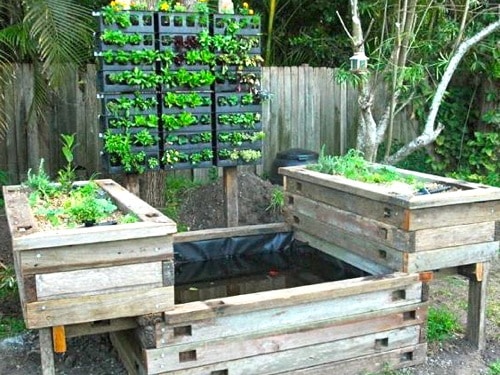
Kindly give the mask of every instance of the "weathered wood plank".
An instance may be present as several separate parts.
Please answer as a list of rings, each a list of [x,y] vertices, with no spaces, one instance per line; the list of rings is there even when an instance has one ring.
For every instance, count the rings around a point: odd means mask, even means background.
[[[417,365],[424,363],[426,359],[427,344],[418,344],[418,345],[396,349],[396,350],[359,357],[349,360],[333,362],[327,364],[279,373],[279,375],[318,375],[333,374],[352,375],[382,373],[388,367],[393,370]]]
[[[157,287],[161,287],[163,279],[162,272],[162,264],[159,260],[158,262],[144,263],[117,266],[48,273],[35,276],[36,282],[36,290],[38,301],[111,293],[133,290],[146,290]]]
[[[107,319],[99,321],[85,323],[65,325],[66,333],[67,338],[89,335],[101,334],[106,333],[118,331],[128,330],[137,328],[137,322],[135,317],[133,318],[129,318]]]
[[[150,349],[145,351],[145,362],[149,372],[154,373],[160,372],[161,366],[167,364],[173,370],[192,367],[194,363],[179,362],[179,353],[194,351],[196,356],[195,366],[199,366],[280,351],[284,351],[319,344],[335,341],[339,341],[368,334],[404,328],[410,326],[415,327],[415,322],[405,325],[403,321],[398,323],[398,316],[390,316],[375,317],[371,320],[360,320],[330,325],[314,329],[306,327],[295,330],[290,329],[282,333],[267,335],[252,334],[238,337],[233,339],[223,338],[215,340],[196,342],[180,345],[171,345],[158,349]]]
[[[39,340],[41,359],[42,375],[55,375],[54,357],[52,337],[52,332],[51,328],[44,328],[39,330]]]
[[[477,244],[466,245],[412,253],[407,253],[404,266],[402,270],[405,272],[419,272],[433,270],[482,262],[488,262],[495,258],[499,247],[499,241],[488,242]]]
[[[493,241],[495,233],[495,225],[493,221],[426,229],[408,232],[393,226],[340,209],[322,202],[318,202],[300,195],[288,194],[288,203],[285,215],[289,222],[293,222],[293,217],[298,213],[322,222],[350,233],[354,236],[368,239],[373,243],[379,243],[401,251],[410,252],[428,250],[461,245]]]
[[[63,229],[33,233],[25,236],[19,237],[13,236],[13,251],[19,251],[48,248],[60,246],[65,246],[85,244],[90,244],[152,237],[165,236],[173,233],[171,228],[161,223],[157,223],[137,222],[137,223],[124,224],[109,226],[96,226],[87,228]]]
[[[173,259],[173,241],[172,236],[162,236],[160,237],[141,238],[140,240],[132,239],[119,241],[96,243],[91,246],[87,244],[71,245],[49,248],[18,251],[20,255],[20,265],[25,275],[47,273],[47,272],[66,271],[97,267],[114,266],[135,263],[144,263],[148,262]]]
[[[160,223],[171,230],[170,234],[176,232],[176,223],[164,215],[159,211],[152,207],[135,195],[126,190],[125,188],[112,180],[109,179],[105,180],[94,180],[110,197],[114,199],[118,207],[125,212],[132,212],[138,216],[143,222]]]
[[[385,275],[394,271],[390,268],[377,263],[363,256],[358,255],[350,250],[340,247],[318,237],[309,234],[300,230],[295,230],[294,235],[295,239],[308,244],[310,246],[336,258],[354,266],[372,275]]]
[[[129,375],[147,375],[143,363],[142,354],[134,334],[133,330],[114,332],[110,333],[110,339],[117,352],[120,359],[127,371]]]
[[[495,223],[492,221],[473,224],[460,225],[431,229],[425,229],[414,232],[412,247],[414,251],[421,251],[437,249],[463,245],[475,244],[494,241],[495,233]]]
[[[27,309],[25,317],[27,328],[31,329],[88,322],[93,321],[143,315],[151,313],[166,311],[173,306],[173,287],[161,287],[147,290],[128,291],[116,293],[95,295],[44,301],[31,303],[27,304]]]
[[[483,262],[481,268],[482,274],[479,278],[477,274],[473,277],[469,278],[468,307],[467,321],[466,338],[479,350],[484,350],[486,343],[486,317],[487,295],[487,288],[490,266],[490,262]]]
[[[402,196],[398,195],[397,191],[391,191],[391,188],[380,184],[373,184],[346,179],[345,177],[320,173],[299,166],[297,167],[288,167],[279,169],[281,173],[294,179],[306,182],[313,182],[322,186],[334,189],[381,202],[393,203],[402,207],[413,209],[445,206],[469,203],[496,201],[500,200],[500,188],[477,184],[467,183],[460,182],[454,179],[414,172],[410,174],[416,176],[423,180],[434,181],[450,185],[459,187],[458,191],[453,191],[440,194],[419,195],[411,196]],[[408,176],[408,171],[396,169],[397,172]],[[500,215],[498,210],[496,216]]]
[[[412,234],[399,229],[395,226],[390,225],[355,214],[351,212],[339,209],[333,206],[304,197],[298,195],[290,194],[287,198],[289,203],[286,210],[286,216],[290,222],[290,217],[298,213],[322,222],[350,233],[354,236],[369,238],[373,241],[377,241],[393,248],[405,251],[412,251]]]
[[[28,199],[19,186],[2,186],[5,207],[7,214],[7,220],[10,232],[13,237],[18,237],[27,235],[35,232],[37,228],[35,219],[29,207]]]
[[[167,368],[160,369],[161,374],[178,375],[208,375],[213,371],[224,370],[233,375],[246,375],[254,373],[255,369],[259,369],[259,375],[267,375],[299,369],[358,357],[377,353],[381,350],[374,343],[379,342],[384,344],[382,350],[388,351],[403,347],[417,346],[420,333],[420,326],[409,327],[342,340],[288,350],[268,353],[262,355],[243,358],[231,361],[226,361],[204,366],[196,367],[196,361],[191,362],[192,368],[181,370],[164,372]]]
[[[414,304],[421,302],[421,283],[415,280],[413,274],[410,278],[399,274],[376,278],[372,277],[348,280],[351,284],[341,281],[294,288],[243,295],[205,301],[205,305],[210,307],[212,311],[203,308],[203,304],[193,305],[194,312],[179,305],[164,313],[166,325],[192,324],[192,315],[206,319],[218,318],[215,322],[216,326],[209,325],[203,328],[208,331],[202,336],[215,338],[222,334],[223,329],[220,325],[227,327],[227,335],[232,335],[238,332],[248,332],[252,329],[261,330],[272,329],[275,325],[284,324],[292,325],[306,321],[312,321],[336,317],[343,317],[353,314],[360,314],[366,311],[372,311]],[[256,327],[252,328],[251,321],[260,322]],[[293,316],[288,313],[291,309],[295,310]],[[394,296],[395,291],[402,291]],[[398,298],[399,294],[405,298]]]
[[[227,167],[223,168],[223,178],[224,196],[224,200],[226,223],[226,227],[237,227],[239,220],[238,199],[239,195],[238,184],[238,170],[237,165],[233,167]]]
[[[297,213],[293,217],[293,226],[296,239],[299,232],[304,232],[321,239],[337,247],[353,253],[389,269],[396,270],[402,270],[403,268],[405,253],[385,245],[364,237],[356,236],[348,232]]]
[[[270,224],[264,224],[241,226],[230,228],[218,228],[185,232],[181,232],[173,234],[174,243],[193,242],[203,240],[207,240],[232,237],[258,235],[276,233],[289,232],[291,231],[291,227],[285,223],[272,223]]]
[[[285,197],[287,202],[291,194],[301,196],[336,207],[336,208],[346,211],[400,228],[402,229],[405,221],[405,209],[389,202],[381,202],[361,196],[356,197],[348,191],[346,192],[322,186],[306,181],[296,179],[285,175],[286,182]],[[284,208],[286,213],[287,207]]]
[[[400,306],[393,308],[378,308],[374,310],[354,315],[337,316],[326,311],[322,317],[314,321],[302,321],[298,319],[288,322],[283,320],[278,324],[269,326],[264,329],[257,328],[255,331],[227,325],[233,321],[222,318],[217,318],[196,322],[183,326],[160,323],[156,324],[155,333],[156,341],[155,348],[167,348],[179,345],[202,345],[206,342],[211,342],[218,339],[212,336],[212,330],[206,328],[212,326],[223,327],[222,330],[227,337],[239,341],[244,337],[252,338],[301,332],[311,330],[320,330],[333,326],[343,327],[345,325],[350,326],[358,324],[364,325],[368,322],[374,322],[370,326],[373,332],[379,329],[384,330],[382,326],[388,322],[399,327],[425,323],[427,316],[427,306],[421,303]],[[294,314],[294,306],[288,314]],[[358,330],[350,330],[355,334]],[[185,328],[179,331],[179,327]],[[231,329],[237,330],[231,333]]]

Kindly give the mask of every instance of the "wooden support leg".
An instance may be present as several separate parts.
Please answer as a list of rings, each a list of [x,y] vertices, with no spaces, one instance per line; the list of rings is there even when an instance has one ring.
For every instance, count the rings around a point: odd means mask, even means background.
[[[233,167],[224,167],[223,170],[224,197],[225,201],[226,223],[227,227],[233,227],[238,226],[239,219],[238,202],[238,189],[237,166]]]
[[[39,340],[41,355],[42,375],[55,375],[54,355],[53,351],[52,332],[52,328],[44,328],[39,330]]]
[[[489,275],[490,262],[485,262],[483,263],[479,263],[462,268],[459,272],[469,278],[468,309],[466,337],[479,351],[485,349],[486,339],[485,335],[486,313],[487,289],[488,274]]]

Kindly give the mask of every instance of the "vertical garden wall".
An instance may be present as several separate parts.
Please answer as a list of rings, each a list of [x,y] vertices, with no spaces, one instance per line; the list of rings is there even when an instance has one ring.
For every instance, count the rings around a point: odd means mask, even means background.
[[[99,65],[98,86],[102,103],[101,126],[103,164],[110,173],[141,173],[148,170],[196,168],[261,163],[262,139],[261,108],[262,94],[260,88],[261,66],[260,17],[252,15],[126,11],[106,8],[98,14],[97,55]]]

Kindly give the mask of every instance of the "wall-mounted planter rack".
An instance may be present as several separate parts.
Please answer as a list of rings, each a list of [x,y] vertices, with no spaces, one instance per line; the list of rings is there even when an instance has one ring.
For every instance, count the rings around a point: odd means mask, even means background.
[[[220,34],[231,38],[232,43],[244,44],[245,56],[252,58],[260,55],[260,18],[256,16],[129,11],[124,13],[131,17],[128,25],[110,25],[102,14],[98,15],[98,31],[96,39],[96,56],[99,62],[98,83],[102,106],[101,124],[102,134],[109,130],[116,132],[134,133],[144,129],[152,130],[159,141],[154,150],[149,148],[133,147],[132,151],[147,152],[148,157],[154,155],[160,162],[159,169],[176,169],[210,167],[214,165],[231,165],[248,164],[241,160],[223,160],[218,157],[218,149],[225,149],[225,145],[217,143],[216,131],[243,132],[259,131],[263,128],[260,120],[261,104],[258,100],[247,101],[260,84],[260,66],[242,66],[238,57],[228,58],[226,62],[221,61],[220,55],[231,51],[212,48],[204,51],[199,37],[212,38]],[[200,147],[212,150],[212,158],[208,160],[189,160],[177,163],[165,162],[164,154],[170,150],[184,152],[191,147]],[[169,93],[182,94],[198,94],[203,99],[192,104],[169,104],[164,101]],[[182,137],[187,135],[194,139],[211,132],[211,142],[175,144],[169,141],[169,137]],[[119,99],[151,100],[150,105],[120,106]],[[110,163],[110,158],[105,151],[104,164],[111,173],[130,172]],[[247,125],[238,123],[236,116],[247,114],[256,115],[256,119]],[[174,116],[181,117],[185,112],[193,116],[192,122],[181,119],[176,125]],[[226,97],[239,101],[237,105],[223,105]],[[261,152],[262,141],[253,143],[250,148]],[[253,158],[251,164],[259,163],[262,158]],[[227,116],[235,115],[233,121],[228,121]],[[198,49],[201,56],[196,56]],[[118,105],[113,108],[114,101]]]

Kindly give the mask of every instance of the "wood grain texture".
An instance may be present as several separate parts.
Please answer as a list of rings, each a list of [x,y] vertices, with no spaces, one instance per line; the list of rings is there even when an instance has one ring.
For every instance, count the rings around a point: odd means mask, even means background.
[[[69,271],[73,270],[138,263],[146,263],[154,261],[168,260],[173,258],[173,243],[172,236],[160,236],[147,238],[123,240],[119,240],[110,242],[96,243],[91,246],[87,244],[70,245],[48,248],[19,251],[21,262],[20,264],[25,275],[61,271]]]
[[[31,303],[27,304],[27,310],[25,318],[27,328],[31,329],[88,322],[93,321],[126,317],[143,315],[156,312],[163,312],[173,307],[173,287],[160,287],[146,290],[136,290],[106,294],[102,294],[69,298],[50,300]]]
[[[190,375],[208,375],[213,371],[226,369],[230,375],[243,375],[256,374],[256,368],[259,375],[268,375],[290,371],[358,357],[380,353],[374,344],[377,339],[388,343],[382,350],[389,351],[403,347],[410,347],[418,345],[420,326],[411,326],[405,328],[393,330],[346,339],[281,351],[271,351],[265,354],[196,367],[196,361],[184,363],[190,364],[191,368],[167,372],[168,368],[148,369],[148,373],[155,374]],[[268,347],[272,350],[274,344],[270,343]],[[169,362],[169,367],[178,365]]]
[[[162,262],[152,262],[127,265],[78,270],[70,271],[58,272],[36,275],[36,288],[38,301],[111,293],[132,290],[147,290],[151,288],[161,287],[163,283],[162,266]]]
[[[309,303],[318,303],[343,298],[362,298],[357,296],[372,292],[381,293],[397,289],[414,288],[418,289],[421,285],[418,274],[406,274],[396,273],[382,276],[359,278],[279,290],[243,295],[192,303],[177,305],[172,309],[165,312],[165,320],[167,324],[179,324],[192,322],[196,319],[210,319],[216,316],[229,316],[274,308],[285,309],[295,305],[301,305]],[[419,292],[415,291],[415,304],[420,298]],[[379,296],[385,301],[387,297]]]
[[[442,194],[414,195],[405,196],[381,184],[372,184],[348,179],[344,177],[336,175],[329,175],[306,169],[302,166],[296,167],[283,167],[278,171],[282,174],[304,182],[309,182],[326,187],[381,202],[392,203],[402,207],[414,209],[445,206],[470,203],[500,201],[500,188],[495,188],[490,186],[459,181],[454,179],[432,175],[396,169],[397,172],[403,175],[410,175],[415,176],[425,181],[433,181],[458,187],[456,191],[447,192]],[[493,212],[496,217],[500,216],[500,211]]]

